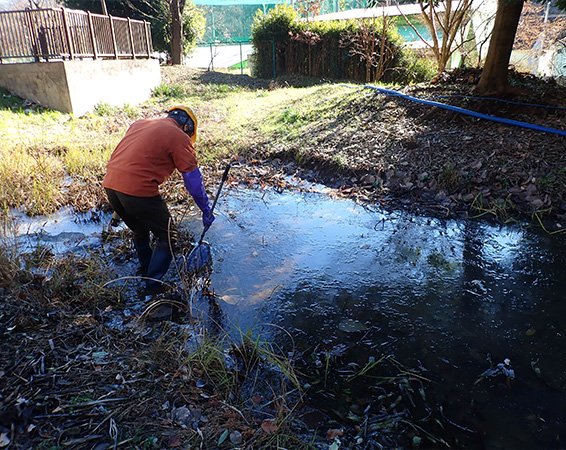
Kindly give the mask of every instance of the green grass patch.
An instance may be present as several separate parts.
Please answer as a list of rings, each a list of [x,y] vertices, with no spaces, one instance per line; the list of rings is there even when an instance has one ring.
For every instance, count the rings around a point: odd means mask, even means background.
[[[245,61],[239,62],[228,67],[228,70],[232,71],[236,70],[245,69],[249,68],[249,65],[248,60],[243,60]]]
[[[9,110],[16,111],[24,109],[24,100],[17,96],[13,95],[5,89],[0,88],[0,110]]]
[[[178,84],[172,84],[162,83],[151,92],[154,97],[168,98],[177,99],[187,96],[187,92],[186,88],[182,85]]]

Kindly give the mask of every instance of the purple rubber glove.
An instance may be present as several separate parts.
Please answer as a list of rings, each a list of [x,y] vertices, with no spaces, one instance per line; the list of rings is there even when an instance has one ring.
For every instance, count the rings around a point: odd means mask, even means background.
[[[203,214],[202,218],[204,227],[208,229],[215,219],[210,206],[208,196],[204,187],[202,175],[199,168],[197,168],[192,171],[182,173],[184,184],[187,190]]]

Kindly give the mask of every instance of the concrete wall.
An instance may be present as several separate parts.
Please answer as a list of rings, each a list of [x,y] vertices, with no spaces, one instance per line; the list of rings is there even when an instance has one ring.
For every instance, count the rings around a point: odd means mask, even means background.
[[[151,59],[139,59],[137,60],[107,60],[65,61],[18,64],[0,64],[0,85],[15,94],[54,109],[73,113],[78,116],[92,110],[94,106],[102,102],[117,106],[128,104],[137,104],[144,101],[150,97],[152,89],[160,84],[160,70],[158,61]]]
[[[55,62],[51,63],[38,63],[0,64],[0,86],[21,97],[63,112],[72,112],[71,100],[66,80],[64,62]]]

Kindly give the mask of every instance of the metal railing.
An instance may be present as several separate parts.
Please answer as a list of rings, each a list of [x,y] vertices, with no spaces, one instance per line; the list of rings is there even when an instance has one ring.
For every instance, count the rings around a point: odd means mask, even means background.
[[[50,8],[46,9],[30,9],[15,11],[0,11],[0,63],[11,62],[31,62],[93,58],[116,59],[149,58],[153,52],[151,38],[150,26],[148,22],[61,8]]]

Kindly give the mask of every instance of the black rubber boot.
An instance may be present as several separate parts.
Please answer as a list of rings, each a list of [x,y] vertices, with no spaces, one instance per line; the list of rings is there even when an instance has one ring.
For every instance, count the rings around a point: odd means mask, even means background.
[[[167,242],[160,242],[158,241],[153,251],[146,276],[151,279],[146,281],[146,286],[148,293],[157,293],[161,291],[163,285],[156,280],[161,280],[167,272],[172,259],[172,253]]]
[[[153,252],[150,246],[149,240],[141,239],[134,239],[133,242],[140,264],[139,275],[146,276]]]

